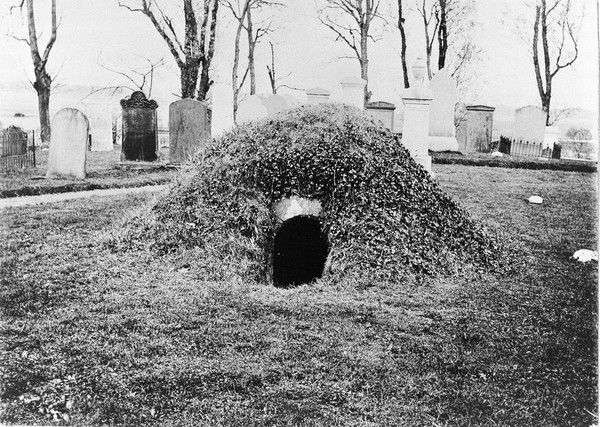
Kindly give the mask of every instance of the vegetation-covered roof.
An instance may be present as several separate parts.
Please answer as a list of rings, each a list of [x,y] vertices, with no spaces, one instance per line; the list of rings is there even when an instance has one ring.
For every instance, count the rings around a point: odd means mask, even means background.
[[[319,200],[323,207],[322,221],[329,235],[332,271],[357,272],[366,279],[383,276],[394,277],[405,274],[448,274],[466,266],[493,270],[502,266],[504,255],[497,242],[454,201],[442,191],[427,171],[413,161],[409,153],[392,133],[375,124],[357,109],[347,106],[324,104],[297,108],[277,116],[240,126],[216,140],[184,170],[169,192],[155,202],[150,211],[131,223],[121,243],[149,245],[160,252],[194,248],[199,251],[222,251],[222,259],[231,261],[232,268],[245,277],[269,277],[272,242],[277,226],[272,206],[281,199],[292,195]]]

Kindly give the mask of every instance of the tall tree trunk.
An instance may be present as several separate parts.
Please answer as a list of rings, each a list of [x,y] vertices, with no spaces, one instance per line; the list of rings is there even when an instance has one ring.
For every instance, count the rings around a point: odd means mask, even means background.
[[[52,79],[46,70],[46,66],[50,52],[55,42],[57,29],[56,14],[56,0],[52,0],[51,7],[51,18],[52,26],[50,38],[42,55],[40,55],[38,43],[33,4],[33,0],[26,0],[27,12],[29,44],[36,80],[33,85],[38,95],[38,104],[41,134],[40,137],[42,142],[47,143],[50,141],[51,129],[49,115],[49,108]]]
[[[432,79],[431,64],[431,42],[430,37],[428,31],[428,22],[425,13],[426,13],[425,6],[425,1],[423,1],[423,17],[425,33],[426,56],[427,72],[428,79]]]
[[[366,28],[361,31],[361,39],[360,43],[361,45],[361,56],[360,60],[361,72],[361,78],[367,82],[364,88],[364,107],[366,107],[370,100],[371,94],[368,88],[368,49],[367,45],[368,37],[368,28]]]
[[[550,125],[550,111],[551,89],[551,85],[550,62],[548,48],[546,22],[546,4],[544,0],[536,6],[536,13],[534,27],[532,46],[533,52],[533,60],[538,90],[543,110],[546,116],[546,126]],[[539,40],[540,28],[542,35],[542,48],[544,55],[544,71],[542,75],[538,50],[539,48]]]
[[[192,98],[192,99],[196,97],[196,87],[198,80],[199,69],[200,61],[196,59],[188,59],[188,61],[180,64],[180,73],[181,95],[182,99],[188,98]]]
[[[276,81],[275,64],[274,51],[274,47],[272,42],[269,42],[271,51],[271,67],[267,66],[268,73],[271,87],[273,95],[277,93]]]
[[[208,93],[213,82],[210,78],[210,68],[214,54],[216,35],[216,29],[218,12],[219,0],[214,0],[212,9],[210,9],[211,0],[205,0],[204,19],[201,29],[202,33],[200,39],[200,47],[201,51],[200,62],[201,68],[199,85],[198,86],[198,100],[205,101]],[[206,33],[208,30],[208,46],[206,46]]]
[[[403,74],[404,88],[410,88],[408,73],[406,58],[406,52],[407,46],[406,41],[406,37],[404,25],[405,21],[403,14],[402,0],[398,0],[398,10],[399,14],[398,23],[398,27],[400,31],[401,39],[401,61]]]
[[[240,46],[240,40],[242,28],[243,28],[244,16],[247,12],[249,6],[250,0],[245,0],[243,10],[238,20],[238,25],[236,30],[236,34],[234,48],[234,60],[232,70],[232,78],[233,100],[233,120],[235,124],[237,119],[237,114],[239,93],[242,85],[238,85],[238,70],[239,66]]]
[[[250,95],[254,95],[256,92],[256,79],[254,57],[254,53],[257,39],[253,33],[253,26],[251,12],[251,7],[248,7],[247,14],[247,25],[246,27],[248,39],[248,67],[250,78]]]
[[[51,130],[49,110],[51,89],[51,77],[46,73],[40,73],[36,72],[36,81],[34,84],[34,88],[36,89],[38,97],[38,106],[40,125],[40,137],[42,142],[50,142]]]
[[[448,47],[448,40],[446,8],[446,0],[438,0],[440,8],[440,14],[439,19],[440,19],[438,31],[438,45],[439,49],[438,64],[438,70],[442,70],[445,66],[446,54]]]

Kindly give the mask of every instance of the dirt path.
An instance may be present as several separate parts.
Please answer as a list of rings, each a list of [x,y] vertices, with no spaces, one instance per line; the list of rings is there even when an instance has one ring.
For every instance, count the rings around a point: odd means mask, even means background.
[[[0,209],[30,205],[34,204],[49,203],[82,198],[110,196],[124,194],[151,192],[159,192],[163,190],[168,186],[164,185],[156,185],[154,186],[149,186],[130,188],[126,188],[106,189],[74,192],[33,196],[17,197],[0,199]]]

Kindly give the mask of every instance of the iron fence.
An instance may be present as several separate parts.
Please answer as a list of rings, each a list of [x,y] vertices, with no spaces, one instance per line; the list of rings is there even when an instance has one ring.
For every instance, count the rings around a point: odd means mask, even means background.
[[[34,131],[25,131],[15,126],[11,126],[0,131],[0,170],[3,172],[16,169],[23,169],[31,167],[36,167],[36,156],[35,135]]]

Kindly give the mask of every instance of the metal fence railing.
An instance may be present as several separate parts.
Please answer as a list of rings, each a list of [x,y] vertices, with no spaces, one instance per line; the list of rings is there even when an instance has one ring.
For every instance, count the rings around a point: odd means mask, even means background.
[[[0,170],[3,172],[16,169],[22,169],[32,167],[36,167],[36,156],[35,135],[34,131],[25,131],[15,126],[11,126],[6,129],[0,130]]]

